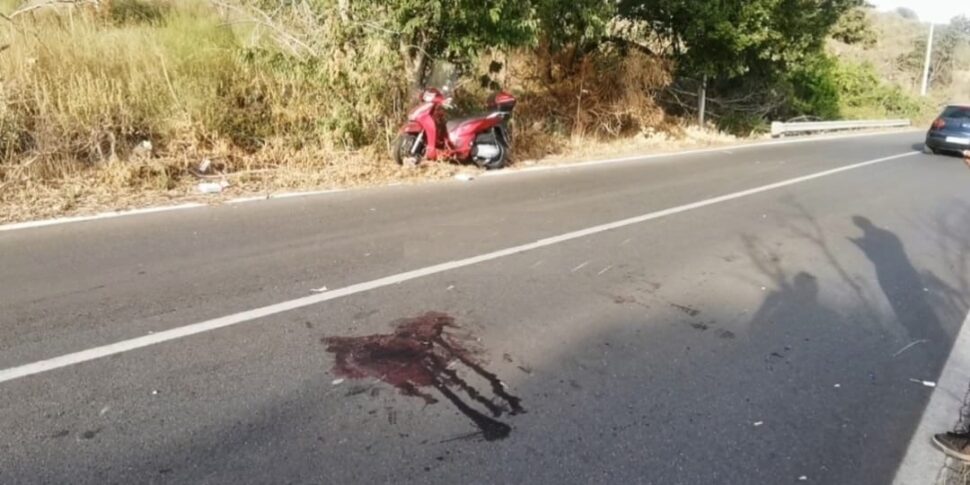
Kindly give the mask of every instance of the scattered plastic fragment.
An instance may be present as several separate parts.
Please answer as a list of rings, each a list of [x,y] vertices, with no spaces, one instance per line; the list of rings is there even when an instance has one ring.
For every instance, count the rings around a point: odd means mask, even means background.
[[[230,184],[224,180],[220,182],[203,182],[198,184],[197,188],[199,192],[208,194],[215,193],[219,193],[223,191]]]
[[[934,388],[936,387],[936,382],[930,381],[921,380],[912,378],[908,379],[912,382],[924,385],[924,386]]]

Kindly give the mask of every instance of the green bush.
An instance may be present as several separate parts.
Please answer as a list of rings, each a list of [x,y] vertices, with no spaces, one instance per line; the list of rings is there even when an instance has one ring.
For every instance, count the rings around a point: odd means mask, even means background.
[[[791,89],[791,105],[789,109],[796,115],[810,115],[825,119],[839,119],[841,115],[840,99],[842,94],[835,75],[838,68],[838,61],[824,53],[810,58],[789,74],[787,79]]]
[[[848,62],[837,63],[833,78],[839,90],[839,105],[843,117],[852,119],[869,118],[896,117],[920,118],[929,107],[926,101],[906,93],[900,87],[882,82],[871,65]]]

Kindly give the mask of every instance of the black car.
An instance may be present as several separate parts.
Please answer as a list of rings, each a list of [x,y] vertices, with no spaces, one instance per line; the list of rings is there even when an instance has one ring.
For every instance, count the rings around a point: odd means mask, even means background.
[[[925,145],[927,152],[938,153],[942,151],[959,152],[970,150],[970,105],[948,105],[933,123],[926,136]]]

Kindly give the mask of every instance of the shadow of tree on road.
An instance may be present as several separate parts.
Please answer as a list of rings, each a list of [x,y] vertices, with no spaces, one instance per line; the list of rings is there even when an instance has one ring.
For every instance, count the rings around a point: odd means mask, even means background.
[[[818,220],[801,204],[790,198],[786,203],[794,212],[784,224],[799,239],[810,242],[816,247],[830,267],[837,273],[840,278],[852,291],[865,314],[874,316],[878,313],[871,297],[857,279],[853,277],[842,261],[837,257],[825,232]]]

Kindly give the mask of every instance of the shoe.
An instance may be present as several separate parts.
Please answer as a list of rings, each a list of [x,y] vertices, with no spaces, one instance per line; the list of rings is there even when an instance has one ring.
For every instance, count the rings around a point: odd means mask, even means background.
[[[948,432],[934,435],[933,441],[944,453],[953,458],[967,462],[970,462],[970,433],[956,433]]]

